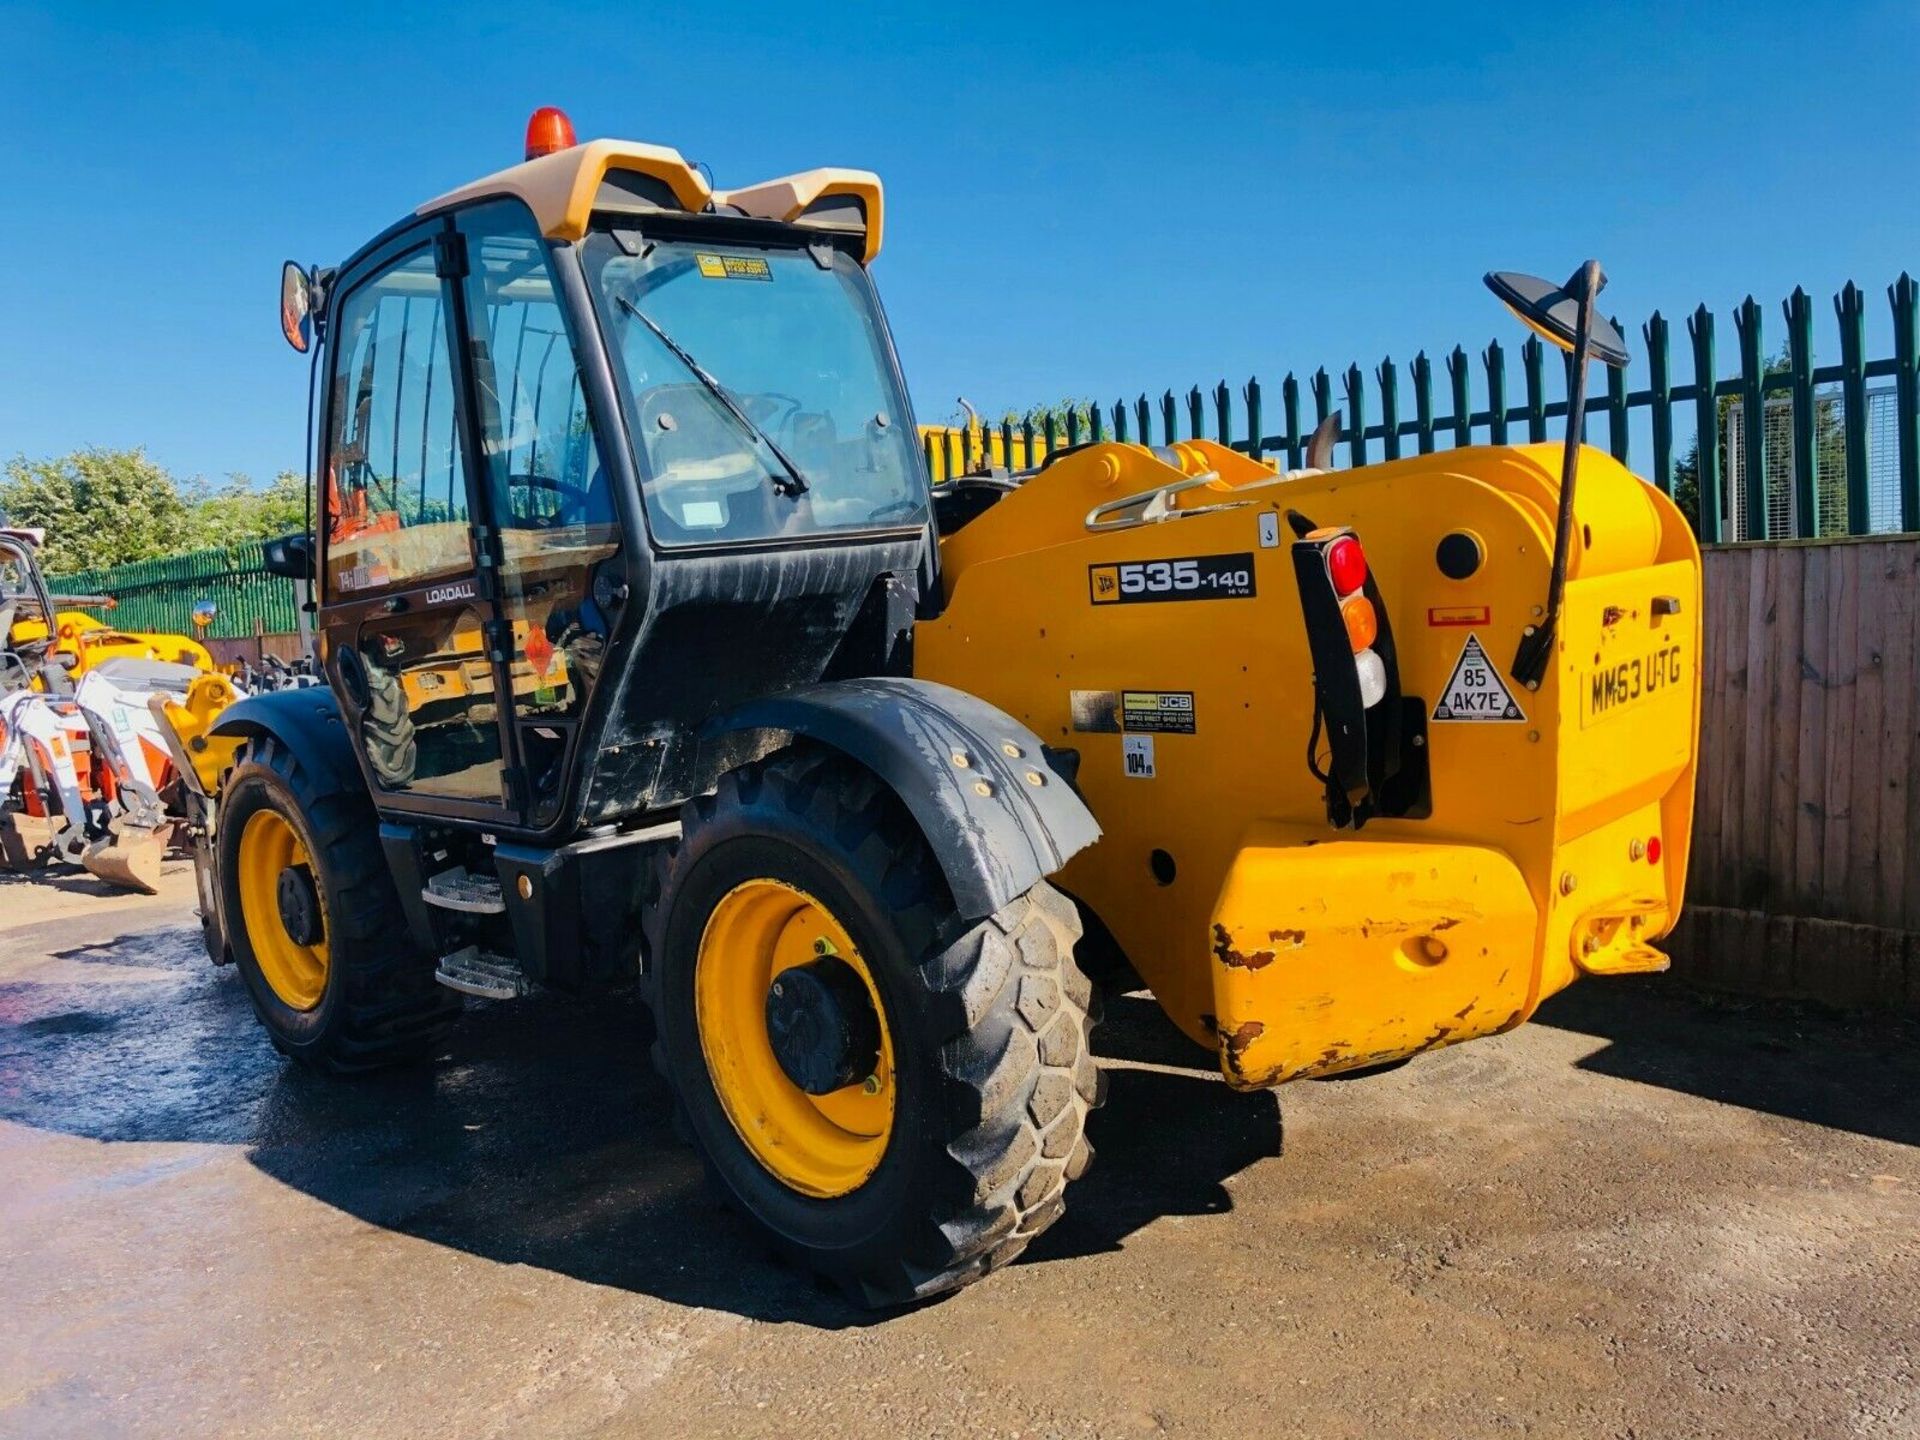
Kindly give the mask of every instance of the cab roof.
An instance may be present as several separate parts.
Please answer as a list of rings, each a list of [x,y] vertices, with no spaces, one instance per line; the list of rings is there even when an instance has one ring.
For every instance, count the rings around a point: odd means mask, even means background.
[[[715,190],[675,149],[632,141],[596,139],[513,165],[429,200],[415,212],[423,217],[483,198],[511,196],[525,203],[548,239],[571,242],[582,238],[594,211],[736,214],[861,237],[861,263],[870,264],[880,252],[883,227],[883,190],[878,176],[866,170],[823,167],[731,190]]]

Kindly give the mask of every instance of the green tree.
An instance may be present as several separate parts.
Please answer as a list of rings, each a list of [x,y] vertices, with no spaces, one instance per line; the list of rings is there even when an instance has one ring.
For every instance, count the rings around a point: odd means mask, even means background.
[[[175,553],[188,547],[191,524],[188,502],[167,471],[147,457],[143,448],[116,450],[95,447],[52,459],[31,461],[19,456],[8,462],[0,482],[0,505],[15,526],[42,527],[48,532],[41,562],[50,573],[125,563]]]
[[[181,482],[137,448],[125,450],[92,448],[49,459],[31,460],[16,455],[0,473],[0,509],[13,525],[42,528],[47,534],[40,562],[49,573],[62,574],[262,539],[298,530],[305,524],[306,502],[302,477],[284,471],[265,487],[256,488],[246,476],[234,473],[219,487],[199,478]]]
[[[246,475],[232,474],[225,485],[217,489],[199,479],[182,487],[189,509],[189,522],[185,548],[194,549],[233,545],[241,542],[275,537],[302,529],[306,523],[306,497],[303,477],[285,470],[264,488],[255,488]]]

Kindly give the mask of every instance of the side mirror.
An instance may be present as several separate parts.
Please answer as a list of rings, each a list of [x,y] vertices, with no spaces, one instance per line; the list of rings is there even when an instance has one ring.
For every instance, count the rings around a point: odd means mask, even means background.
[[[296,352],[306,353],[311,346],[313,323],[313,282],[308,273],[296,262],[289,260],[283,264],[280,304],[280,313],[283,336]]]
[[[210,627],[218,612],[217,604],[208,598],[195,602],[190,614],[191,622],[197,630],[203,631]]]
[[[269,573],[291,579],[311,581],[314,577],[312,537],[303,532],[266,541],[263,546],[263,565]]]
[[[1582,272],[1578,272],[1563,285],[1516,272],[1495,272],[1485,275],[1486,285],[1527,328],[1565,352],[1575,353],[1578,338]],[[1617,369],[1626,367],[1630,359],[1623,336],[1609,321],[1595,311],[1591,314],[1588,338],[1589,356]],[[1592,291],[1594,297],[1606,282],[1596,265]]]

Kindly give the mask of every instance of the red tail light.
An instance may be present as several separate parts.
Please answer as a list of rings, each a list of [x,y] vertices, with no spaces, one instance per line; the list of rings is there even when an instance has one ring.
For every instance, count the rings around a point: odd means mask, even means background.
[[[574,147],[577,142],[571,121],[563,111],[554,106],[543,106],[533,112],[527,124],[525,146],[525,159],[531,160]]]
[[[1345,597],[1359,591],[1365,583],[1368,571],[1364,552],[1358,540],[1351,536],[1344,536],[1328,547],[1326,554],[1329,575],[1339,596]]]

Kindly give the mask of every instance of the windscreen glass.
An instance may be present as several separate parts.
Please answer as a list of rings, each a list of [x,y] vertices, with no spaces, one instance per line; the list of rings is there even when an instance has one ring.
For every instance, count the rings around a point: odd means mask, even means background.
[[[651,529],[661,545],[711,544],[920,524],[925,516],[925,477],[868,277],[855,260],[835,249],[825,265],[809,250],[644,240],[635,256],[607,232],[587,240],[586,259],[634,438]]]

